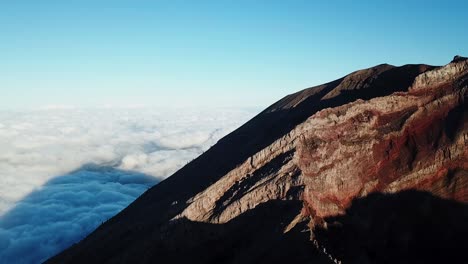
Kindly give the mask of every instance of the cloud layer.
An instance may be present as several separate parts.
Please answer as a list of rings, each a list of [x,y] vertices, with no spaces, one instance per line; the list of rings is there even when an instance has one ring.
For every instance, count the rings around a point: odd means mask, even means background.
[[[121,210],[148,188],[171,174],[214,144],[222,137],[252,117],[256,111],[220,109],[190,110],[132,109],[107,109],[91,110],[69,109],[49,109],[39,111],[17,112],[0,112],[0,197],[0,263],[36,263],[56,253],[82,238],[101,223]]]
[[[111,168],[84,168],[72,173],[51,180],[42,187],[16,203],[14,208],[0,218],[0,263],[39,263],[83,238],[100,224],[117,213],[125,207],[149,187],[156,183],[156,178],[137,173],[121,171]]]

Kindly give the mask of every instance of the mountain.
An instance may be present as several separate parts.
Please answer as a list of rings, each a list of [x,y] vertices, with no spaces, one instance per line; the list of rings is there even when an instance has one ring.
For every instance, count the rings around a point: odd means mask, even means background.
[[[450,63],[441,67],[425,65],[407,65],[399,67],[385,64],[354,72],[338,80],[288,95],[221,140],[210,149],[167,179],[150,189],[124,210],[103,224],[82,241],[47,261],[47,263],[445,263],[466,263],[468,228],[468,119],[467,111],[468,59],[458,56]]]

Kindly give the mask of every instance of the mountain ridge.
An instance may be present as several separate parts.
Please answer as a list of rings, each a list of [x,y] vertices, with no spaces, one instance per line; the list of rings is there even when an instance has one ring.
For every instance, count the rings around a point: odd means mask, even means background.
[[[468,142],[466,104],[468,71],[466,58],[456,57],[450,64],[440,67],[419,64],[396,67],[384,64],[355,72],[332,82],[303,90],[285,97],[269,107],[235,131],[220,140],[215,146],[168,178],[146,192],[127,208],[104,224],[82,241],[49,260],[47,263],[151,263],[157,260],[183,262],[189,259],[197,263],[227,263],[280,262],[294,259],[303,262],[327,263],[330,259],[314,247],[315,229],[327,228],[329,216],[344,215],[354,200],[375,192],[394,193],[408,189],[427,191],[436,196],[468,203],[467,159],[466,146]],[[238,245],[236,250],[228,254],[222,249]],[[246,247],[238,246],[250,238],[253,242]],[[241,228],[246,225],[254,227],[246,233]],[[346,255],[341,257],[352,262],[357,260]],[[278,221],[270,215],[283,220]]]

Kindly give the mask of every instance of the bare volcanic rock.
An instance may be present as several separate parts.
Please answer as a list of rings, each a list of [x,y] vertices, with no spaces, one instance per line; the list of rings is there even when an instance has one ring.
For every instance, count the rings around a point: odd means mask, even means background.
[[[298,164],[304,176],[305,186],[304,200],[306,208],[315,220],[331,215],[343,213],[354,198],[361,197],[373,192],[391,193],[407,189],[425,190],[441,197],[468,202],[468,178],[465,171],[468,165],[468,118],[466,110],[468,75],[468,64],[466,60],[456,63],[452,63],[444,67],[423,73],[417,77],[408,92],[397,92],[388,96],[375,98],[367,101],[359,100],[338,107],[325,109],[318,112],[301,125],[301,142],[298,147]]]
[[[102,225],[85,239],[51,259],[46,263],[323,263],[416,263],[441,262],[462,263],[467,259],[463,252],[468,252],[468,115],[467,111],[468,59],[458,56],[446,66],[408,65],[397,67],[385,64],[352,73],[338,80],[288,95],[221,140],[209,150],[164,181],[150,189],[119,214]]]

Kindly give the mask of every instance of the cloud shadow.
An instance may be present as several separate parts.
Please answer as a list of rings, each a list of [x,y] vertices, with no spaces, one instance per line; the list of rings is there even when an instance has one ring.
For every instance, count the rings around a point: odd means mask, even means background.
[[[0,216],[0,263],[39,263],[82,239],[102,223],[119,212],[149,188],[159,182],[157,178],[137,172],[120,170],[112,167],[105,167],[93,164],[87,164],[71,172],[51,179],[42,186],[14,204],[15,206]]]

